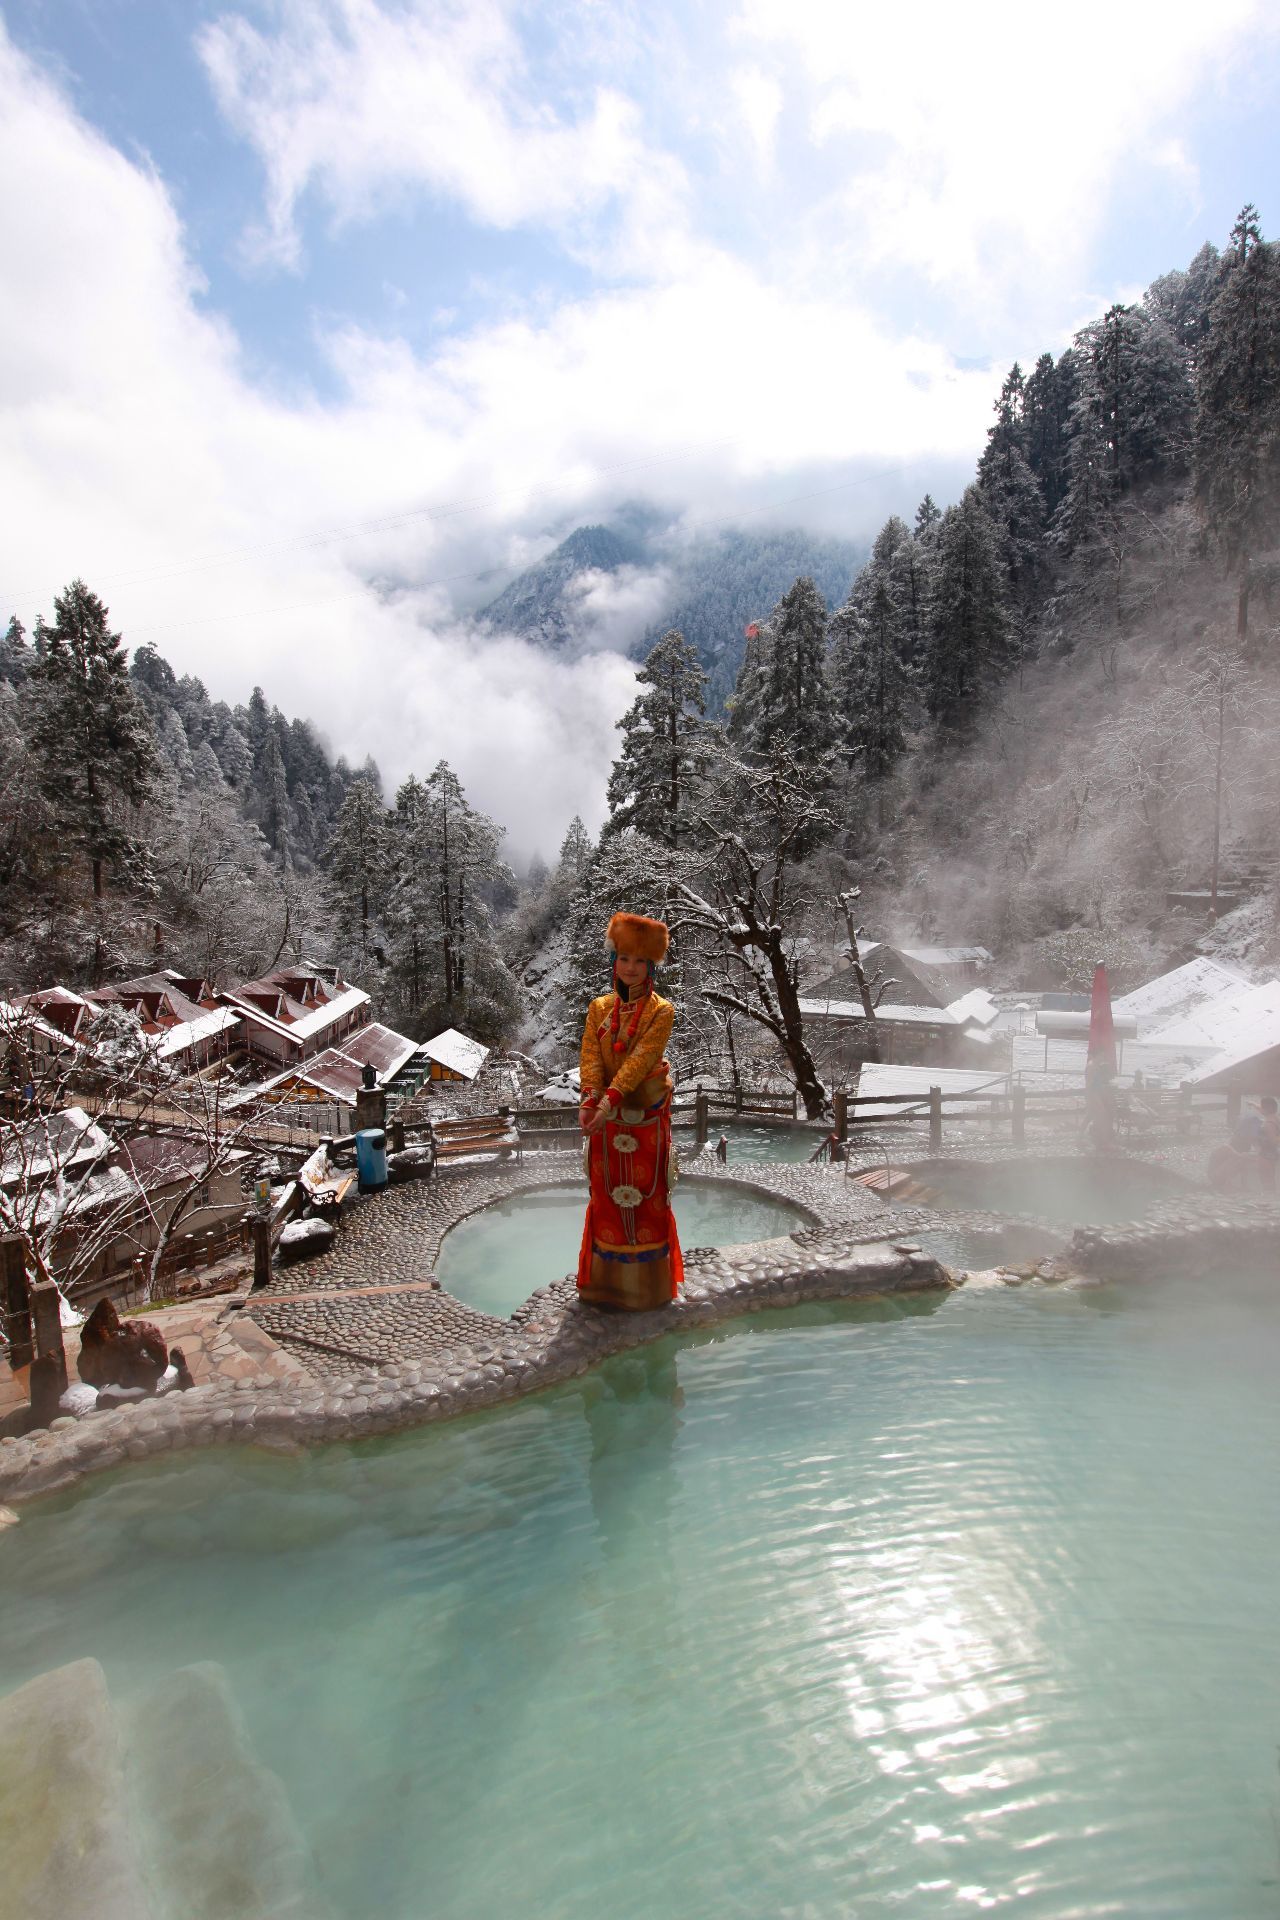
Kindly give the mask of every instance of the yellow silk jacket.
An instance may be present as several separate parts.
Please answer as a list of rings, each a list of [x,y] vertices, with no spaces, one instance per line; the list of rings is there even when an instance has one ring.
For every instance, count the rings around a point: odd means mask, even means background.
[[[672,1003],[651,991],[642,1011],[635,1038],[625,1054],[614,1054],[609,1025],[617,996],[612,992],[593,999],[587,1013],[580,1054],[580,1085],[583,1096],[609,1089],[624,1097],[632,1093],[660,1067],[673,1027],[675,1010]],[[627,1002],[620,1009],[619,1037],[625,1039],[633,1008]]]

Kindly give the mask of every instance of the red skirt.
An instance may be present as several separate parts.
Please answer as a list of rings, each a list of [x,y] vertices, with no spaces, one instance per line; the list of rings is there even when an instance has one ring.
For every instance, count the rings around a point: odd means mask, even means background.
[[[671,1199],[673,1179],[670,1104],[669,1095],[650,1110],[631,1109],[625,1102],[586,1143],[590,1193],[580,1254],[577,1283],[581,1298],[594,1304],[632,1311],[649,1311],[669,1305],[683,1279],[682,1259]]]

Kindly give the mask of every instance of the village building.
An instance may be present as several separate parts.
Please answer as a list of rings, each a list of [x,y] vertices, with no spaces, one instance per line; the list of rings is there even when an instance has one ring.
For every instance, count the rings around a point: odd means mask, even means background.
[[[378,1022],[370,1022],[349,1035],[340,1046],[330,1047],[312,1058],[238,1094],[226,1103],[229,1110],[251,1102],[308,1109],[305,1117],[320,1130],[341,1134],[350,1130],[366,1069],[372,1068],[381,1091],[392,1091],[411,1064],[423,1056],[417,1043]]]
[[[993,955],[982,946],[927,946],[900,948],[902,958],[912,967],[926,969],[928,976],[941,982],[945,989],[957,993],[978,983],[993,963]]]
[[[433,1081],[451,1081],[469,1083],[475,1082],[489,1055],[490,1048],[450,1027],[423,1044],[422,1052],[430,1062],[430,1076]]]
[[[213,986],[207,981],[166,969],[91,991],[84,997],[93,1008],[120,1006],[135,1015],[155,1057],[179,1074],[191,1073],[224,1056],[238,1041],[241,1018],[234,1010],[221,1004]]]
[[[876,1011],[874,1023],[866,1020],[861,1003],[804,997],[798,1001],[802,1019],[819,1053],[851,1066],[873,1058],[902,1063],[934,1063],[938,1065],[978,1065],[995,1060],[998,1010],[990,995],[979,988],[942,1008],[885,1002]]]
[[[280,1066],[296,1066],[342,1043],[347,1037],[370,1020],[371,996],[362,989],[347,984],[335,971],[309,965],[278,970],[264,977],[221,990],[217,998],[243,1021],[239,1040],[255,1057]]]
[[[876,979],[890,983],[886,999],[895,1005],[942,1008],[957,996],[947,980],[924,961],[910,958],[904,950],[881,942],[869,942],[861,945],[860,956],[865,976],[870,984]],[[846,965],[807,989],[807,998],[860,1004],[859,986],[853,965]]]
[[[55,1224],[50,1265],[56,1276],[76,1265],[75,1304],[92,1306],[100,1296],[138,1278],[175,1209],[182,1208],[176,1233],[220,1246],[239,1238],[245,1207],[239,1171],[248,1156],[238,1149],[225,1156],[221,1165],[209,1171],[207,1143],[179,1136],[143,1134],[117,1144],[81,1107],[72,1106],[5,1127],[0,1158],[0,1186],[29,1231]],[[92,1243],[91,1259],[75,1260]]]

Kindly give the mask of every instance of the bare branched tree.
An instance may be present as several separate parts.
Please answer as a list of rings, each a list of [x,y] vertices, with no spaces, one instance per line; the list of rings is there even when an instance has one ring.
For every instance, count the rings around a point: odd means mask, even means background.
[[[834,828],[834,818],[814,793],[830,789],[830,767],[802,767],[791,746],[777,744],[761,764],[750,764],[722,745],[698,825],[698,841],[705,854],[701,885],[678,879],[672,884],[682,923],[702,930],[726,964],[724,984],[707,984],[704,998],[728,1014],[737,1014],[770,1032],[783,1051],[809,1119],[821,1116],[828,1098],[803,1032],[795,930],[808,906],[797,881],[801,851]]]

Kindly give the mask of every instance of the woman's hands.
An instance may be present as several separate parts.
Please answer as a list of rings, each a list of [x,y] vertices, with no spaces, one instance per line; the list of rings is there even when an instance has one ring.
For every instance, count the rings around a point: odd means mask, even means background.
[[[609,1105],[606,1101],[592,1102],[584,1101],[580,1106],[580,1122],[584,1135],[589,1137],[600,1131],[604,1126],[610,1111]]]

